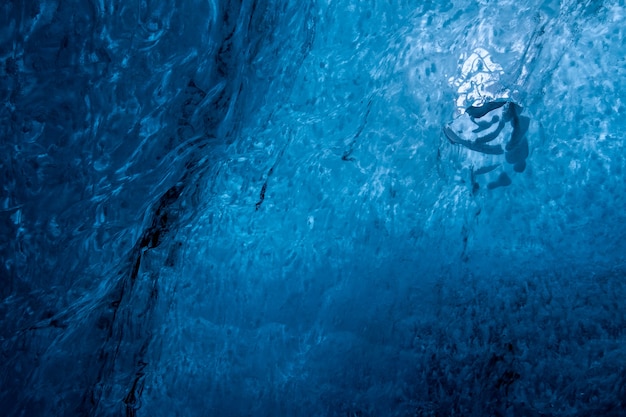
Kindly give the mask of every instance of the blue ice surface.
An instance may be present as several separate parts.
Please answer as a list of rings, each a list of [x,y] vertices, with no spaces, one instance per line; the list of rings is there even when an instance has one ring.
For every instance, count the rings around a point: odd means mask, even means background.
[[[625,137],[626,129],[626,8],[622,1],[455,1],[423,2],[244,0],[90,2],[45,0],[3,3],[0,8],[0,409],[7,416],[626,416],[626,181]],[[517,122],[500,123],[500,102],[514,103]],[[467,146],[446,136],[446,126],[458,126]],[[486,145],[503,147],[504,154],[484,152]]]

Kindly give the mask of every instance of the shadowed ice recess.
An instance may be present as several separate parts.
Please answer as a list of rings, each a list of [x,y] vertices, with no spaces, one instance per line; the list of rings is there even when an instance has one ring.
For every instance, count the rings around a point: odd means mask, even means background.
[[[366,1],[214,0],[108,1],[47,0],[10,2],[0,5],[0,408],[6,416],[547,416],[626,416],[626,181],[626,59],[626,6],[623,1]]]

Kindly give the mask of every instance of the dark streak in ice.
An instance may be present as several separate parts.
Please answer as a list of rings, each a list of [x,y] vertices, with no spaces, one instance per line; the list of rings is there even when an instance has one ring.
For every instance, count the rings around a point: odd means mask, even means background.
[[[265,177],[265,180],[262,186],[261,190],[259,194],[259,199],[255,205],[255,211],[258,211],[265,199],[268,183],[269,179],[282,158],[285,151],[291,142],[291,138],[289,138],[287,142],[283,147],[280,152],[276,160],[272,166],[268,171]]]
[[[503,106],[508,102],[505,101],[495,101],[486,103],[481,106],[471,106],[466,109],[466,113],[470,116],[474,118],[481,118],[490,112],[499,108]]]
[[[267,180],[266,180],[263,185],[261,189],[259,197],[259,201],[255,204],[255,210],[259,210],[259,209],[263,202],[265,198],[265,195],[267,187]],[[271,175],[272,170],[270,169],[269,173],[268,171],[268,176]]]
[[[366,111],[364,115],[361,123],[350,143],[347,150],[343,154],[341,158],[344,161],[353,161],[356,159],[350,155],[354,152],[354,149],[357,140],[362,133],[367,123],[368,119],[371,110],[372,102],[371,97],[368,101]]]

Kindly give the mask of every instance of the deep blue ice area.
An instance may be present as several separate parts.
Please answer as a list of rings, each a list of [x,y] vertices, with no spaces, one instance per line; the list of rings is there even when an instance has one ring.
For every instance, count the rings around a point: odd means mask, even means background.
[[[88,0],[7,0],[0,5],[0,407],[5,416],[340,416],[508,416],[626,416],[626,5],[623,0],[370,1],[342,0]]]

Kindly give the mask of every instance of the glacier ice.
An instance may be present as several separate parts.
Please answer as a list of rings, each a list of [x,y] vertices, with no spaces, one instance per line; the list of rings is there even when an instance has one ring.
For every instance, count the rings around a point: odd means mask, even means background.
[[[529,145],[526,136],[530,122],[529,118],[521,115],[522,110],[520,106],[513,102],[501,101],[491,101],[478,106],[473,105],[467,108],[464,113],[453,121],[444,126],[444,133],[450,142],[455,145],[461,145],[473,153],[473,157],[468,158],[470,166],[472,190],[477,192],[480,187],[478,178],[488,177],[485,181],[488,189],[511,185],[510,175],[514,173],[522,173],[526,167],[526,160],[529,155]],[[507,171],[505,162],[512,166]]]
[[[622,1],[468,1],[416,2],[250,0],[89,2],[47,0],[0,5],[0,283],[0,408],[6,416],[126,415],[131,416],[435,416],[439,415],[620,416],[626,413],[625,203],[624,160],[626,68],[625,7]]]

